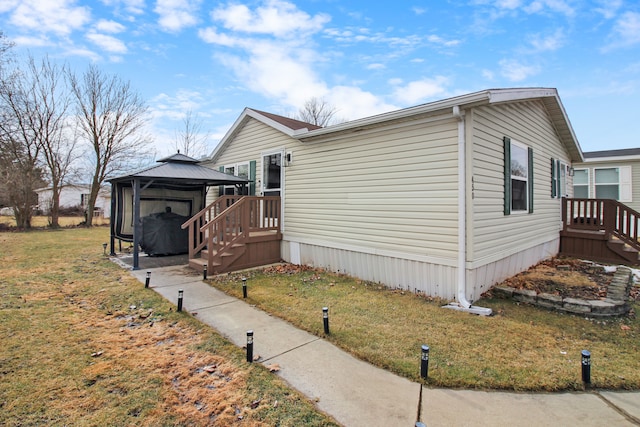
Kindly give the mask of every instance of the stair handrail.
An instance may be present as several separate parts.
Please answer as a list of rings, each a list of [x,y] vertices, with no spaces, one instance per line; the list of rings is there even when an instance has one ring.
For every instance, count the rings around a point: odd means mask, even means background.
[[[640,213],[621,202],[611,199],[563,198],[562,210],[563,230],[574,229],[579,229],[604,232],[607,237],[614,236],[635,249],[640,250],[639,234],[640,220]]]
[[[638,228],[640,224],[640,213],[620,202],[613,200],[608,200],[608,204],[613,205],[609,208],[615,212],[611,215],[614,219],[612,233],[618,238],[630,246],[639,251],[640,251],[640,242],[638,239]]]
[[[188,232],[189,238],[189,259],[193,259],[198,252],[203,249],[206,244],[203,233],[200,231],[203,226],[217,216],[221,214],[244,196],[233,196],[225,195],[219,197],[182,224],[181,229],[189,228]]]
[[[245,240],[249,230],[249,220],[248,209],[245,208],[248,202],[249,197],[242,197],[221,212],[212,219],[200,227],[199,232],[207,238],[201,247],[194,252],[197,252],[206,246],[211,253],[216,250],[218,254],[222,254],[234,245]],[[207,267],[208,271],[213,271],[213,258],[210,253],[207,259]]]

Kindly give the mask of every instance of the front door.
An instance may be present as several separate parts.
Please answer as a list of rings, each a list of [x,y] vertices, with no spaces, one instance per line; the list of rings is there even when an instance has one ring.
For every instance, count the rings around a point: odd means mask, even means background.
[[[282,151],[269,154],[263,155],[263,196],[281,196],[283,179],[282,178]]]

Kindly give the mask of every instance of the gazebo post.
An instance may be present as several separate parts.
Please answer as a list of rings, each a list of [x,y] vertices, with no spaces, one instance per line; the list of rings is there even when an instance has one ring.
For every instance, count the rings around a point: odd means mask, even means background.
[[[133,270],[139,270],[139,246],[142,229],[142,226],[140,216],[140,178],[134,178],[133,183],[133,193],[134,197],[133,204],[133,263]]]
[[[115,234],[116,202],[116,183],[111,183],[111,192],[110,215],[110,256],[116,256],[115,249]]]

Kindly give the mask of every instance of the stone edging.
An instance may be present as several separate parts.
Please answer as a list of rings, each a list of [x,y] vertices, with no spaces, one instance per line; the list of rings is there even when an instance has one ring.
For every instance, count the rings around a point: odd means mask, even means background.
[[[559,296],[545,293],[537,294],[535,290],[517,289],[505,286],[497,286],[492,289],[493,295],[498,298],[509,299],[542,307],[562,312],[597,317],[619,316],[627,314],[630,309],[628,301],[630,291],[633,284],[633,277],[632,270],[627,267],[619,266],[616,271],[612,280],[607,289],[607,297],[602,300],[590,300],[571,298],[563,298]]]

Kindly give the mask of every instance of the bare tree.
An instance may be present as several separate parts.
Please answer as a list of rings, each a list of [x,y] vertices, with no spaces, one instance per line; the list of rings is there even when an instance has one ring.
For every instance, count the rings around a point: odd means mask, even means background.
[[[67,91],[64,69],[52,64],[46,57],[39,65],[31,57],[28,66],[29,71],[27,77],[30,81],[29,94],[30,103],[33,108],[27,113],[32,119],[33,135],[40,148],[40,152],[46,168],[46,172],[52,189],[51,205],[49,206],[50,226],[55,228],[59,226],[60,195],[67,175],[75,158],[75,140],[71,134],[67,115],[70,103],[68,89]]]
[[[295,119],[323,127],[332,124],[342,121],[336,118],[337,109],[326,101],[325,99],[313,97],[307,100],[294,117]]]
[[[208,149],[207,142],[209,135],[208,133],[202,133],[202,121],[193,117],[193,112],[189,109],[183,119],[183,123],[184,127],[179,131],[176,132],[175,145],[176,151],[192,157],[201,157],[207,154]]]
[[[146,122],[147,106],[138,93],[131,88],[130,84],[113,75],[106,75],[92,64],[79,79],[75,74],[69,73],[72,92],[77,109],[80,132],[91,148],[93,173],[87,209],[86,225],[91,226],[95,204],[100,188],[106,179],[133,167],[135,163],[148,154],[150,139],[143,133]]]
[[[39,105],[32,97],[34,90],[34,83],[25,72],[18,69],[10,71],[4,69],[0,83],[0,154],[2,158],[2,173],[6,196],[13,209],[18,228],[31,228],[31,220],[34,207],[37,203],[37,198],[34,190],[42,184],[42,171],[40,164],[42,127],[46,125],[46,119],[39,115]]]

